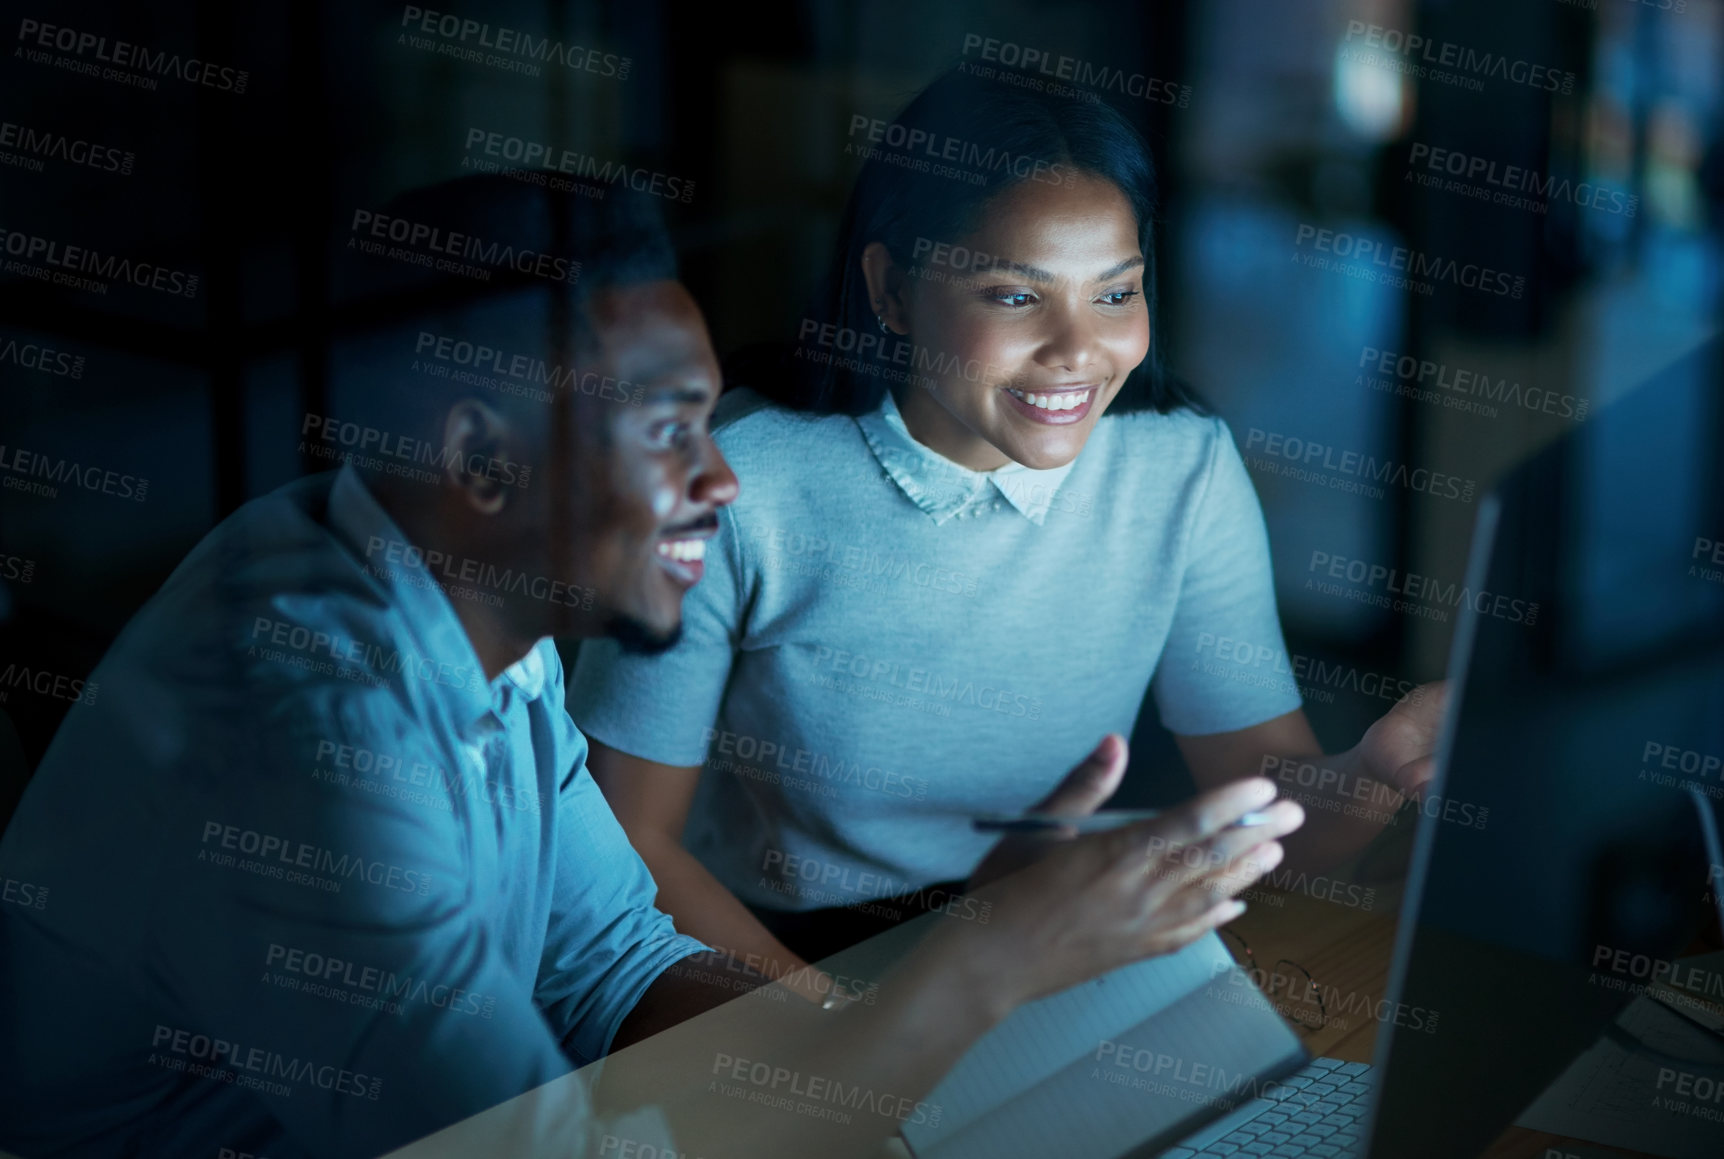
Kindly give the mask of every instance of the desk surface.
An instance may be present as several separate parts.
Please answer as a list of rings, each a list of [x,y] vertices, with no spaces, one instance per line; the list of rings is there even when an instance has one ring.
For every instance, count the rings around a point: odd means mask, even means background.
[[[1282,957],[1301,965],[1327,994],[1333,990],[1356,1013],[1332,1015],[1325,1026],[1302,1036],[1311,1054],[1371,1063],[1379,1023],[1362,1013],[1385,996],[1400,903],[1400,884],[1378,886],[1369,911],[1286,891],[1254,888],[1248,911],[1232,924],[1249,944],[1260,968],[1265,969]],[[1549,1149],[1593,1159],[1606,1156],[1645,1156],[1649,1153],[1615,1148],[1511,1126],[1482,1155],[1483,1159],[1544,1159]],[[1240,959],[1236,941],[1224,939]]]
[[[1346,1009],[1331,1012],[1323,1028],[1301,1035],[1311,1055],[1372,1063],[1379,1023],[1369,1013],[1385,997],[1404,882],[1376,883],[1369,910],[1299,893],[1258,886],[1250,891],[1249,910],[1229,926],[1245,937],[1260,969],[1268,970],[1282,957],[1301,965],[1327,994],[1338,994]],[[1481,1159],[1547,1159],[1548,1150],[1582,1159],[1607,1159],[1620,1156],[1656,1159],[1647,1154],[1510,1126],[1481,1155]],[[879,977],[919,934],[914,922],[829,958],[823,965],[833,969],[839,964],[857,977]],[[1237,958],[1244,959],[1235,941],[1223,938]]]

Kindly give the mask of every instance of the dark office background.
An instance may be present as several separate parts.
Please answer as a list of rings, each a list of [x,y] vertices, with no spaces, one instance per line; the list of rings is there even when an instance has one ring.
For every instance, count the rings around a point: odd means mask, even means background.
[[[457,14],[630,58],[627,79],[554,68],[533,79],[404,44],[403,4],[248,4],[8,5],[0,119],[116,147],[135,156],[127,175],[49,160],[41,172],[0,164],[0,226],[198,273],[195,299],[119,285],[104,294],[63,290],[0,271],[0,342],[41,343],[85,359],[77,379],[0,361],[0,443],[149,479],[144,503],[62,485],[56,498],[0,489],[0,555],[29,563],[0,570],[0,662],[84,678],[125,623],[199,538],[242,503],[326,464],[298,452],[302,416],[330,412],[330,343],[351,321],[330,294],[331,264],[350,215],[406,188],[460,174],[475,127],[643,166],[695,184],[690,201],[664,203],[719,352],[792,334],[829,249],[857,159],[844,151],[852,116],[886,117],[981,36],[1176,85],[1175,103],[1104,92],[1151,140],[1162,180],[1160,339],[1168,360],[1228,419],[1243,450],[1253,428],[1473,479],[1480,490],[1578,420],[1511,403],[1479,415],[1370,388],[1361,352],[1372,347],[1603,405],[1701,341],[1718,316],[1724,3],[1714,0],[1135,0],[1125,3],[772,3],[725,11],[707,3],[466,3]],[[1424,681],[1442,674],[1454,626],[1316,592],[1304,584],[1315,549],[1458,582],[1477,505],[1394,487],[1377,499],[1259,470],[1290,651],[1373,675]],[[243,95],[167,79],[150,92],[32,62],[16,52],[26,18],[189,54],[249,72]],[[1299,264],[1301,225],[1491,267],[1525,279],[1518,298],[1439,282],[1429,296]],[[1574,74],[1569,93],[1493,78],[1474,88],[1403,75],[1360,56],[1349,22],[1393,29]],[[1420,185],[1419,146],[1515,166],[1614,195],[1599,205],[1553,194],[1543,213]],[[69,702],[14,686],[3,690],[5,793],[15,795]],[[1324,741],[1345,746],[1390,702],[1344,686],[1306,704]],[[1177,757],[1146,721],[1139,763],[1160,768]],[[1178,778],[1140,778],[1136,799],[1167,795]]]

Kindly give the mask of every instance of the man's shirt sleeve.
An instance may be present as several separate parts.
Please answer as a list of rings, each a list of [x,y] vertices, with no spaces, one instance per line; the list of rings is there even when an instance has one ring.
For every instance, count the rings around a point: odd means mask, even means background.
[[[564,685],[560,661],[552,666],[541,701],[557,721],[560,766],[568,769],[556,796],[558,842],[555,857],[551,914],[536,996],[569,1056],[579,1065],[607,1054],[615,1031],[653,981],[672,963],[709,948],[696,939],[677,934],[671,918],[656,908],[656,884],[586,768],[587,742],[562,706]]]

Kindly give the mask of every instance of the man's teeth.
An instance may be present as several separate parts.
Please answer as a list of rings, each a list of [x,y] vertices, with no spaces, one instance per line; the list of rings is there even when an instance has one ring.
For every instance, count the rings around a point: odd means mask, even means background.
[[[658,554],[679,561],[698,561],[704,558],[706,543],[705,539],[688,539],[682,540],[661,541],[657,546]]]
[[[1092,390],[1087,390],[1054,394],[1033,394],[1007,388],[1009,392],[1019,399],[1039,408],[1052,411],[1063,411],[1077,408],[1087,402],[1092,394]]]

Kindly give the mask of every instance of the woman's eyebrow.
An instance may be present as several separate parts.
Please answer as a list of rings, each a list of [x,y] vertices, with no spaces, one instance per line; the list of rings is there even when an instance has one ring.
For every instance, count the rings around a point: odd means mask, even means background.
[[[978,263],[967,272],[970,278],[983,278],[1002,271],[1014,272],[1035,283],[1048,284],[1056,280],[1055,275],[1039,267],[1002,259],[998,259],[986,265]],[[1097,275],[1092,280],[1098,282],[1113,278],[1131,269],[1143,266],[1145,261],[1141,255],[1134,255],[1123,260]]]
[[[1055,279],[1055,275],[1039,267],[1004,259],[997,258],[989,262],[978,262],[971,266],[965,276],[972,278],[983,278],[995,275],[1001,272],[1009,272],[1018,274],[1030,281],[1040,283],[1052,283]]]
[[[1144,258],[1140,255],[1135,255],[1120,262],[1099,274],[1094,281],[1105,281],[1113,278],[1127,271],[1144,265]]]

